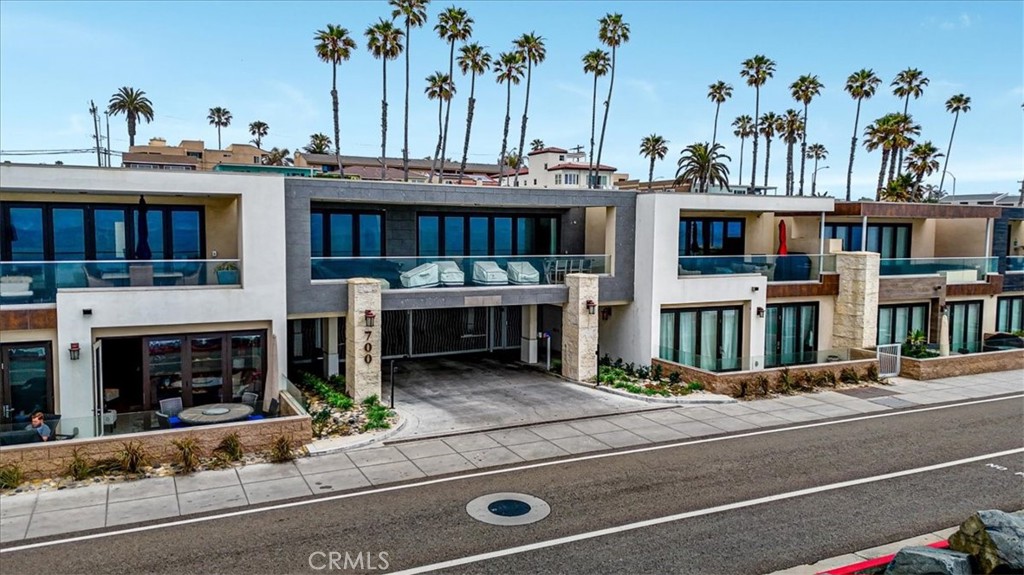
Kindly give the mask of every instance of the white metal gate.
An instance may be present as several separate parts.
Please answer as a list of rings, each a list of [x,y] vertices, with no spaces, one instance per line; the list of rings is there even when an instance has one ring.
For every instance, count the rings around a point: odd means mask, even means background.
[[[901,344],[897,343],[877,346],[877,357],[879,361],[879,375],[882,377],[889,377],[898,376],[900,371]]]

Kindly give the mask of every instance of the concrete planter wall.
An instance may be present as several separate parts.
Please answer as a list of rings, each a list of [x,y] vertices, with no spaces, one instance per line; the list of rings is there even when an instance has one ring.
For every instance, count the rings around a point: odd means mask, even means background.
[[[966,375],[1012,370],[1024,367],[1024,349],[988,352],[923,359],[916,359],[903,356],[901,360],[900,376],[917,380],[927,380]]]

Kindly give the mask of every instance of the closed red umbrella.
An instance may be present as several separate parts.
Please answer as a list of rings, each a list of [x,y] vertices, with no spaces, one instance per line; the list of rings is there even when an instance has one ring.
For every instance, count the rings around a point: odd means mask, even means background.
[[[788,252],[787,247],[787,243],[786,224],[785,220],[780,220],[779,225],[779,244],[778,255],[787,255]]]

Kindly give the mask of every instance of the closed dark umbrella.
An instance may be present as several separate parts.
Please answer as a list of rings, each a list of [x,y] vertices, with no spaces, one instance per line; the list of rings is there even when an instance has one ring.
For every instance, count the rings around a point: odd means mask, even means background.
[[[137,243],[135,251],[135,259],[140,260],[152,260],[152,252],[148,240],[149,235],[148,224],[148,214],[146,202],[144,197],[140,196],[138,211],[138,234]]]
[[[785,220],[780,220],[779,225],[779,244],[778,255],[788,255],[787,238],[787,234],[786,232],[787,228]]]

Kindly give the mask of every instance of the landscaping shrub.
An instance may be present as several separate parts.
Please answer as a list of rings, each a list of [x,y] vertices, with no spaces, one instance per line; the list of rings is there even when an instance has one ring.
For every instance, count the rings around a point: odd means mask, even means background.
[[[808,391],[813,391],[814,389],[816,380],[814,374],[808,371],[805,371],[797,378],[798,386],[801,390]]]
[[[739,384],[735,397],[740,398],[748,397],[747,396],[750,390],[751,384],[748,380],[742,380]]]
[[[927,349],[927,342],[925,333],[920,330],[916,330],[909,333],[901,348],[901,355],[916,359],[923,359],[936,357],[940,356],[937,352]]]
[[[238,461],[243,458],[244,454],[243,448],[239,436],[235,431],[222,438],[219,444],[214,449],[214,455],[227,461]]]
[[[610,366],[612,365],[612,361],[609,355],[606,353],[605,355],[600,358],[598,363],[599,367],[602,366]]]
[[[623,368],[624,365],[622,357],[618,357],[612,365],[613,367],[618,368]]]
[[[635,364],[636,363],[630,362],[625,365],[624,369],[627,375],[632,376],[636,375],[635,374]]]
[[[562,364],[561,360],[557,359],[553,359],[551,362],[551,367],[550,371],[557,374],[561,372]]]
[[[194,437],[189,436],[171,441],[178,451],[175,456],[175,459],[185,473],[191,473],[198,468],[202,454],[199,442]]]
[[[96,472],[95,465],[79,452],[77,447],[72,449],[72,456],[67,468],[67,472],[75,481],[86,479],[93,475]]]
[[[663,378],[663,368],[661,364],[654,364],[651,369],[651,379],[657,382]]]
[[[322,400],[332,407],[342,410],[348,410],[352,408],[354,404],[353,400],[342,392],[344,388],[344,379],[339,376],[331,376],[329,383],[312,374],[307,373],[303,375],[303,386],[317,394]]]
[[[843,368],[840,373],[839,378],[842,383],[846,384],[855,385],[860,383],[860,379],[855,369],[847,367],[849,368]]]
[[[880,377],[877,365],[873,364],[869,364],[865,371],[865,378],[869,381],[882,384],[887,383],[885,379]]]
[[[643,380],[649,379],[651,374],[650,367],[646,366],[641,366],[636,369],[635,375],[638,379]]]
[[[692,381],[687,386],[688,391],[700,391],[704,389],[703,384],[697,381]]]
[[[13,489],[18,487],[24,480],[24,475],[20,467],[14,464],[9,464],[7,465],[0,466],[0,489]]]
[[[291,438],[282,434],[276,437],[272,444],[268,459],[272,462],[277,463],[282,463],[290,461],[295,458],[295,454],[291,446]]]
[[[122,448],[118,453],[116,459],[118,468],[122,471],[128,473],[139,473],[142,467],[148,465],[148,455],[142,443],[130,441],[126,443],[122,443]]]
[[[813,379],[813,385],[816,387],[827,387],[834,386],[835,380],[835,376],[833,372],[829,371],[822,371],[814,374]]]
[[[681,377],[679,373],[675,371],[673,371],[673,372],[669,374],[669,382],[672,384],[676,384],[680,383],[681,379]]]
[[[779,372],[777,380],[779,391],[784,394],[788,394],[792,393],[794,386],[794,380],[788,368],[784,368]]]
[[[317,437],[322,437],[330,433],[333,426],[333,420],[330,408],[324,408],[314,413],[311,419],[311,424],[313,435]]]
[[[770,391],[770,383],[768,379],[765,375],[760,375],[755,378],[756,388],[761,395],[768,395]]]

